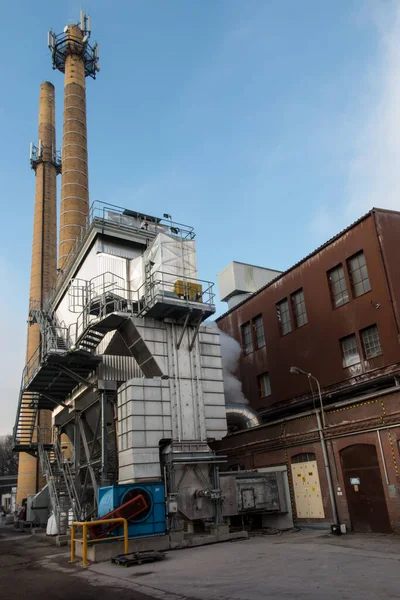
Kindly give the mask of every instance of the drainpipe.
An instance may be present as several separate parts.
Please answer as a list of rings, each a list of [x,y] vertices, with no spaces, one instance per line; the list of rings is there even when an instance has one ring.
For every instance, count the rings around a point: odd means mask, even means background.
[[[102,470],[101,481],[103,487],[109,484],[107,476],[107,412],[107,391],[103,390],[101,398],[101,428],[102,432],[101,437],[101,460]]]

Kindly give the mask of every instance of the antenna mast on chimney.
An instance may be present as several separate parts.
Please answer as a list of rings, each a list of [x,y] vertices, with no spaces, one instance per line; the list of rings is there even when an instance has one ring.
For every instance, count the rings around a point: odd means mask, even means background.
[[[89,201],[86,102],[85,78],[89,76],[95,79],[99,69],[99,49],[97,43],[89,44],[91,33],[91,18],[81,11],[79,24],[66,26],[61,34],[56,35],[51,30],[48,35],[48,45],[52,55],[53,68],[65,73],[64,84],[64,116],[62,150],[62,178],[61,193],[58,268],[65,271],[89,225]]]

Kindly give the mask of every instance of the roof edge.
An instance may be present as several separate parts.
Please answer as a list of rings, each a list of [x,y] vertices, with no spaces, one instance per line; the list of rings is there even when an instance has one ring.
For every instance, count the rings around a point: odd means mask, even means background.
[[[258,290],[236,305],[214,320],[218,322],[260,293],[283,277],[327,247],[349,231],[377,212],[393,213],[400,216],[400,212],[388,209],[383,209],[374,207],[358,219],[310,253],[269,282]]]

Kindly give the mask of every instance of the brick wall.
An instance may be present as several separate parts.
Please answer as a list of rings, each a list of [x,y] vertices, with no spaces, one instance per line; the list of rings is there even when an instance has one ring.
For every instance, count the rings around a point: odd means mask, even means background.
[[[398,440],[400,440],[400,424],[398,408],[400,404],[400,392],[386,395],[331,411],[326,411],[326,428],[325,432],[338,512],[340,521],[351,528],[340,456],[341,450],[354,444],[373,444],[376,449],[389,517],[393,531],[400,533],[400,480],[399,476],[400,460]],[[293,505],[294,503],[291,476],[292,457],[300,453],[315,453],[317,462],[325,519],[296,519],[299,525],[309,523],[332,523],[332,514],[327,479],[320,442],[318,437],[317,422],[314,414],[276,424],[242,432],[230,436],[215,444],[215,449],[220,453],[228,455],[228,466],[240,465],[246,469],[254,469],[283,464],[287,465]],[[364,432],[364,429],[378,429],[382,447],[381,453],[377,430]],[[384,429],[385,425],[393,427],[389,429]],[[297,510],[292,506],[294,516]],[[337,494],[339,487],[342,495]]]

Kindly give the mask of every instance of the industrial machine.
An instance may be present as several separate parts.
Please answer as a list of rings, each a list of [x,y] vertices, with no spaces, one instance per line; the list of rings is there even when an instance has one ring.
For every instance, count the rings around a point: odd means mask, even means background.
[[[240,515],[253,514],[283,513],[287,512],[287,504],[285,494],[285,484],[282,472],[261,473],[254,471],[239,471],[235,472],[220,473],[221,492],[223,499],[223,505],[222,512],[225,517],[230,517]]]
[[[151,536],[165,534],[166,530],[165,495],[164,485],[162,481],[150,483],[116,485],[104,487],[100,487],[98,491],[98,517],[101,518],[123,517],[128,519],[128,532],[130,537]],[[116,535],[121,535],[121,528],[119,527],[112,532]],[[112,533],[108,528],[107,533]]]

